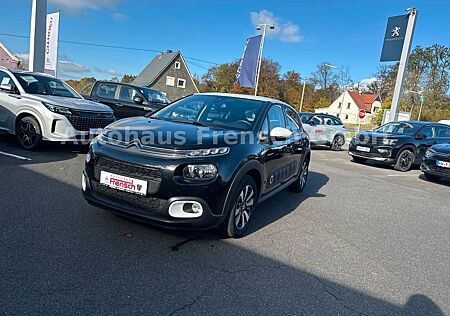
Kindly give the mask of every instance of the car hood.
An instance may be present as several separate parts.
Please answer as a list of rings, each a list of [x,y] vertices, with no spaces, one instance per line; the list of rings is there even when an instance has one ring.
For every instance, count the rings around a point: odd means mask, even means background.
[[[185,123],[153,119],[145,117],[134,117],[120,120],[110,124],[103,133],[107,138],[127,143],[134,141],[138,139],[143,146],[152,146],[175,149],[194,149],[230,146],[239,143],[232,137],[240,137],[244,132],[247,140],[256,136],[251,132],[232,131],[227,129],[212,127],[206,127]],[[233,142],[228,141],[232,138]]]
[[[439,144],[431,147],[433,150],[439,153],[450,155],[450,144]]]
[[[65,97],[45,95],[38,95],[27,94],[23,95],[23,99],[28,99],[40,102],[46,102],[58,106],[66,107],[71,109],[83,111],[87,111],[106,112],[110,113],[113,112],[111,108],[103,104],[94,102],[88,100]]]

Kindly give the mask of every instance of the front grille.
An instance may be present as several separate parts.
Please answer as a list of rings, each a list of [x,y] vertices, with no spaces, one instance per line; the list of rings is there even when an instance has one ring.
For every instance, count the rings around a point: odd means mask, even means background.
[[[156,211],[165,206],[166,200],[150,197],[142,196],[118,190],[112,189],[104,185],[98,184],[97,187],[97,194],[106,197],[111,200],[119,203],[124,204],[142,209],[148,211]]]
[[[111,159],[104,157],[100,157],[96,160],[95,165],[96,169],[106,171],[117,174],[136,178],[146,180],[152,180],[161,181],[162,173],[160,169],[155,167],[143,166],[133,164]]]
[[[76,130],[81,131],[88,131],[92,128],[103,128],[115,121],[113,114],[108,113],[90,112],[74,111],[72,115],[66,115],[67,118]]]

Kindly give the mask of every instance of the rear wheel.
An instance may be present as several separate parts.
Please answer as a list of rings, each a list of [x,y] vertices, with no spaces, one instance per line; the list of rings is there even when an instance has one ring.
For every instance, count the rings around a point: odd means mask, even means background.
[[[40,146],[42,142],[42,134],[41,129],[38,122],[34,117],[30,116],[26,116],[19,121],[16,128],[16,136],[19,143],[24,149],[29,150],[37,150]]]
[[[415,156],[413,152],[409,149],[403,149],[405,150],[401,151],[394,166],[394,169],[398,171],[405,172],[410,170],[414,162],[415,158]]]
[[[238,238],[243,236],[253,213],[256,207],[257,197],[257,187],[255,182],[251,176],[246,175],[241,180],[235,193],[230,201],[226,219],[220,229],[222,233],[228,237],[234,238]]]
[[[365,158],[364,158],[353,156],[352,159],[354,162],[363,164],[364,163],[368,160]]]
[[[303,191],[306,185],[309,172],[309,158],[307,158],[303,161],[302,166],[298,177],[294,183],[290,185],[289,189],[293,192],[300,193]]]
[[[425,172],[424,174],[427,180],[432,181],[437,181],[441,179],[441,177]]]
[[[333,140],[331,145],[330,148],[333,151],[339,151],[341,150],[344,143],[344,137],[341,135],[336,135]]]

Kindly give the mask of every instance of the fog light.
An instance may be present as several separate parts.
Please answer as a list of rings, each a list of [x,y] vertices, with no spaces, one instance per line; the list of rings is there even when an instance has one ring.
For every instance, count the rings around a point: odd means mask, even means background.
[[[390,149],[378,149],[378,152],[384,154],[390,153]]]
[[[86,154],[85,159],[86,163],[89,163],[91,159],[91,156],[90,151]]]
[[[203,208],[201,204],[199,202],[193,201],[174,201],[169,207],[169,215],[176,218],[197,218],[201,216],[203,212]]]
[[[85,176],[83,172],[82,175],[82,180],[81,182],[83,191],[86,191],[87,185],[86,177]]]

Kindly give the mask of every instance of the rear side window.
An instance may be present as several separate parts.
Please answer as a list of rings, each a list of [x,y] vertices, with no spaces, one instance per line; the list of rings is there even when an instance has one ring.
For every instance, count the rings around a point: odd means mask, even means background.
[[[433,128],[432,126],[427,126],[423,128],[420,132],[420,134],[424,135],[428,138],[432,138],[434,137],[434,133]]]
[[[127,86],[121,86],[120,88],[119,99],[122,101],[129,102],[133,102],[133,98],[137,95],[140,96],[139,92],[135,88]]]
[[[289,108],[286,108],[286,110],[288,125],[289,129],[293,132],[295,132],[301,129],[301,122],[296,112]]]
[[[314,125],[322,125],[323,123],[322,118],[316,115],[315,117],[314,115],[310,121],[314,123]]]
[[[118,87],[118,85],[114,84],[102,83],[98,85],[97,91],[97,95],[100,97],[112,99],[116,98],[115,97],[116,91]]]
[[[335,125],[335,123],[333,119],[329,117],[322,117],[324,123],[322,124],[327,125]]]
[[[437,138],[450,138],[450,127],[440,126],[436,126],[436,134]]]
[[[342,121],[341,120],[337,118],[333,118],[334,125],[339,125],[337,126],[342,125],[343,125]]]
[[[273,105],[270,109],[268,113],[269,123],[270,121],[270,129],[277,128],[275,127],[280,127],[285,128],[286,126],[285,119],[283,111],[281,107],[277,105]]]

